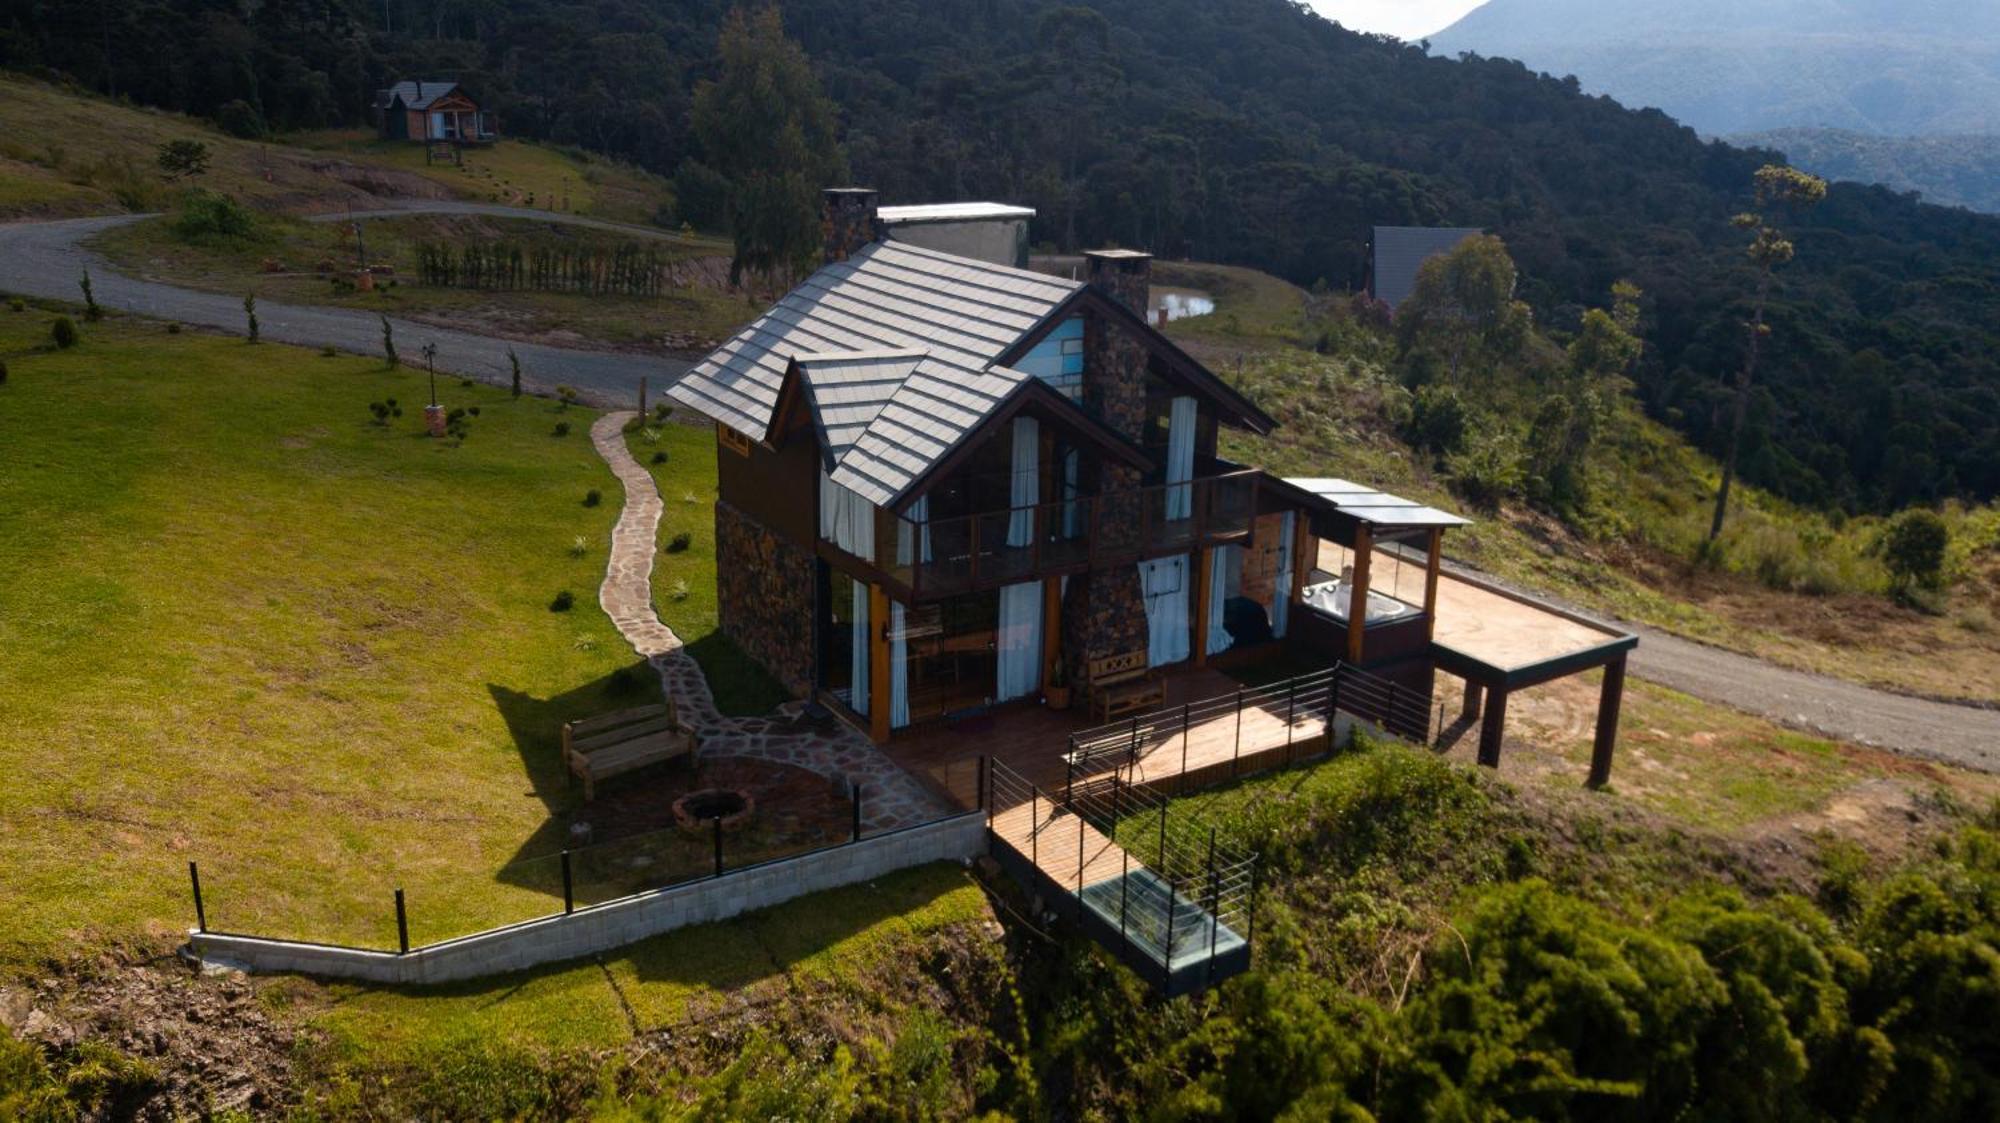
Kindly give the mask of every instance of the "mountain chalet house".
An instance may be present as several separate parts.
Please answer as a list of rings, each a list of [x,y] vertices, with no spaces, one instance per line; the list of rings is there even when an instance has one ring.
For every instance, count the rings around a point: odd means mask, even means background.
[[[1394,684],[1403,701],[1391,730],[1423,740],[1440,671],[1466,680],[1463,720],[1482,719],[1481,761],[1497,764],[1508,692],[1588,668],[1605,667],[1594,780],[1608,776],[1629,635],[1441,569],[1442,537],[1464,518],[1339,479],[1280,479],[1217,455],[1222,429],[1269,433],[1274,419],[1146,322],[1151,257],[1128,249],[1087,252],[1082,281],[1022,270],[1028,210],[983,204],[878,209],[874,191],[846,187],[825,192],[825,265],[672,386],[670,397],[716,422],[719,487],[716,526],[720,626],[794,695],[816,701],[867,733],[906,766],[988,751],[1013,729],[1050,729],[1044,694],[1075,695],[1073,726],[1160,708],[1177,677],[1179,694],[1241,690],[1215,668],[1284,654],[1325,667],[1340,662]],[[1060,755],[1061,736],[1036,746],[1042,758]]]

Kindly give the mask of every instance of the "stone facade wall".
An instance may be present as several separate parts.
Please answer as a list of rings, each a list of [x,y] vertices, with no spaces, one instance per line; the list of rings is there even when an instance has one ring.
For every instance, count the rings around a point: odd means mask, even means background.
[[[1147,354],[1142,341],[1123,325],[1114,324],[1101,315],[1086,319],[1083,405],[1115,431],[1135,443],[1142,442],[1146,420],[1145,377]],[[1143,317],[1148,304],[1151,260],[1147,255],[1111,251],[1087,254],[1089,284]]]
[[[828,264],[843,261],[870,243],[881,239],[883,232],[877,213],[878,197],[876,191],[860,188],[834,188],[823,191],[822,227],[824,262]]]
[[[1090,661],[1132,651],[1146,651],[1149,639],[1143,592],[1137,565],[1121,565],[1071,577],[1063,606],[1063,651],[1069,679],[1079,697],[1088,702],[1089,690],[1087,668]]]
[[[744,652],[767,669],[795,697],[806,697],[813,687],[815,572],[814,559],[730,504],[718,501],[715,508],[718,611],[720,627]]]
[[[198,957],[261,972],[291,972],[399,985],[430,984],[482,977],[597,954],[688,925],[720,921],[811,893],[874,879],[895,871],[936,861],[963,861],[987,852],[985,813],[975,811],[900,831],[749,868],[727,875],[639,894],[513,926],[419,948],[406,954],[191,931],[188,943]]]

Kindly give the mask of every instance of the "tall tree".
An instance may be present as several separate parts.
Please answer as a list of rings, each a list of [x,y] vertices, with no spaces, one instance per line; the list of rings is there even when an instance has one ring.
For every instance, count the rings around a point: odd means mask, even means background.
[[[1468,364],[1505,362],[1517,358],[1527,342],[1533,318],[1527,305],[1515,299],[1516,268],[1503,240],[1489,235],[1474,235],[1448,252],[1423,262],[1411,294],[1397,310],[1395,322],[1399,350],[1413,381],[1424,381],[1436,363],[1444,363],[1446,379],[1455,382]]]
[[[1825,180],[1783,165],[1764,165],[1754,175],[1754,190],[1758,211],[1739,214],[1731,220],[1736,229],[1754,231],[1747,253],[1757,270],[1758,278],[1745,358],[1736,380],[1728,447],[1707,543],[1712,546],[1721,533],[1741,451],[1742,439],[1758,362],[1770,329],[1764,319],[1776,269],[1794,258],[1795,246],[1767,217],[1774,208],[1796,215],[1822,202],[1828,190]]]
[[[729,182],[728,216],[734,244],[730,283],[738,283],[746,269],[765,275],[807,267],[818,248],[818,190],[846,177],[846,163],[836,138],[835,115],[802,49],[785,35],[779,12],[773,6],[754,13],[733,9],[722,30],[718,47],[718,78],[700,84],[693,100],[693,126],[708,164]]]

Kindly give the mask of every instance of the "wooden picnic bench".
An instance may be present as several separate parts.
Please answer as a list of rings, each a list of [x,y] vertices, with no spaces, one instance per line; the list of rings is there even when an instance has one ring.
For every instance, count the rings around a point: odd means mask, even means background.
[[[1100,723],[1128,714],[1164,705],[1164,686],[1162,677],[1150,668],[1146,650],[1135,650],[1091,660],[1086,665],[1086,683],[1095,719]]]
[[[675,707],[670,703],[637,707],[565,723],[562,728],[563,761],[566,771],[582,778],[586,801],[594,798],[596,781],[685,755],[692,763],[699,743],[694,732],[681,727]]]

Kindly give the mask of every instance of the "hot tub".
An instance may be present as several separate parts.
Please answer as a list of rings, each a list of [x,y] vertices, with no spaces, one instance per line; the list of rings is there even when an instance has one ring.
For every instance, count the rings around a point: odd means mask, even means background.
[[[1349,619],[1351,588],[1338,581],[1331,581],[1306,587],[1302,593],[1306,604],[1320,612],[1344,621]],[[1372,624],[1390,621],[1417,614],[1418,609],[1399,600],[1370,590],[1367,596],[1366,622]]]

